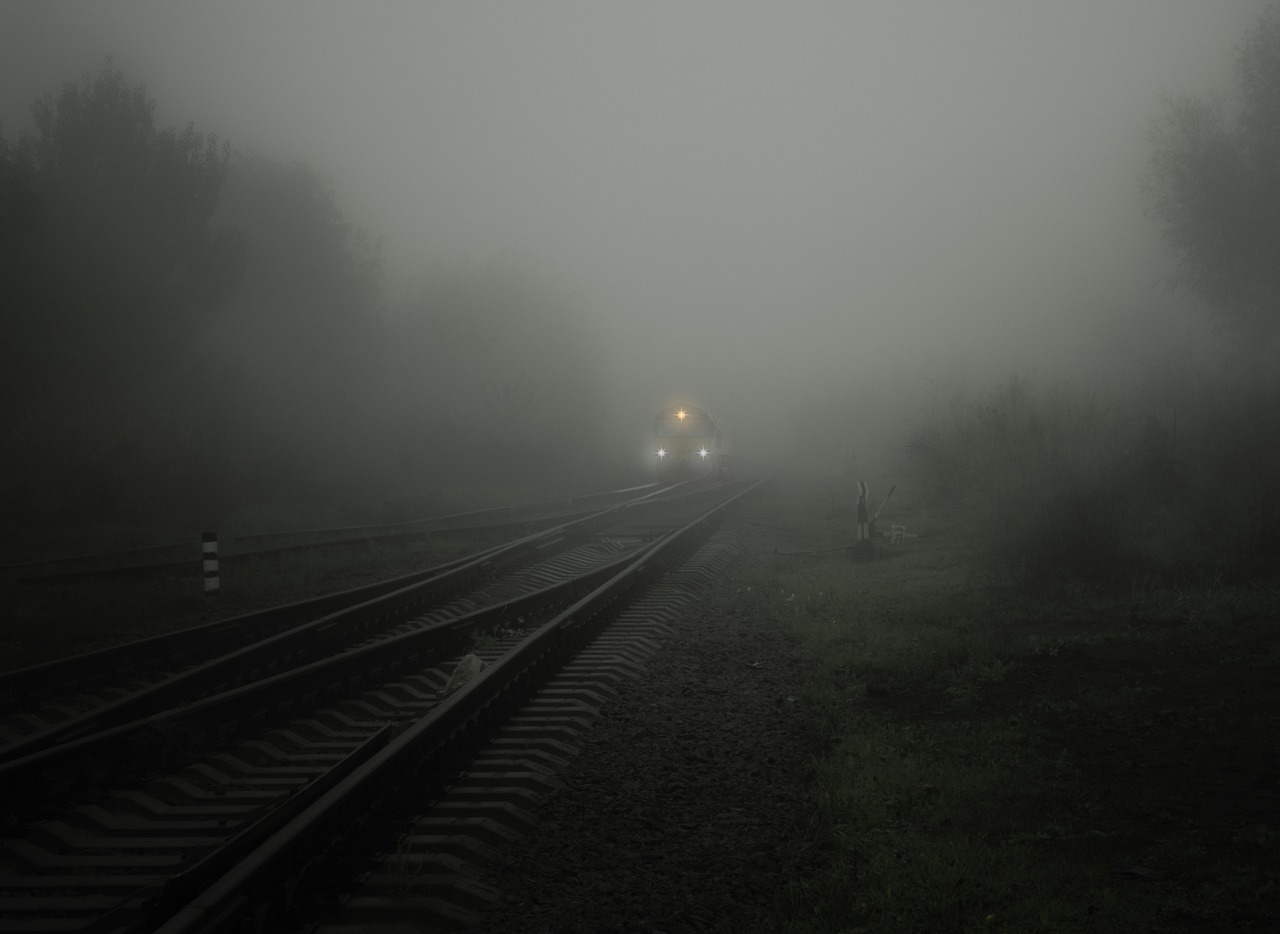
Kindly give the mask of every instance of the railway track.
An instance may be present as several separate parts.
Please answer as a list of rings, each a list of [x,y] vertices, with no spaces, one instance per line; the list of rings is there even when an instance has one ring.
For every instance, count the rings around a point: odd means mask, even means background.
[[[273,634],[224,651],[252,628],[227,626],[200,649],[183,649],[194,662],[176,672],[165,668],[177,648],[133,650],[152,664],[153,679],[130,693],[127,679],[76,707],[65,693],[34,712],[21,707],[11,684],[9,723],[40,721],[0,751],[0,792],[7,834],[0,856],[0,931],[203,931],[300,910],[292,892],[348,840],[359,838],[409,783],[420,790],[445,786],[513,706],[532,696],[640,585],[690,551],[731,501],[749,489],[743,484],[664,496],[649,495],[522,539],[373,595],[361,591],[349,604],[298,624],[318,608],[293,605]],[[456,664],[479,648],[489,665],[464,687],[449,684]],[[50,708],[71,712],[55,723]]]
[[[406,522],[361,526],[233,535],[221,544],[220,555],[224,561],[241,562],[287,553],[348,545],[405,540],[463,532],[497,533],[540,525],[547,526],[586,516],[612,502],[623,501],[640,496],[642,491],[662,493],[662,485],[654,483],[625,489],[600,492],[520,505],[494,507]],[[188,541],[105,552],[52,557],[0,565],[0,581],[43,581],[113,577],[135,578],[150,574],[200,569],[203,561],[199,542]]]
[[[318,657],[411,613],[422,613],[451,599],[482,600],[497,574],[510,574],[536,560],[544,563],[572,548],[576,541],[631,509],[664,501],[674,490],[668,486],[432,568],[380,582],[0,674],[0,763],[103,727],[155,712],[178,698],[192,698],[216,688],[232,687],[228,679],[255,680],[282,666],[297,666],[302,656]],[[369,603],[361,613],[348,612]]]

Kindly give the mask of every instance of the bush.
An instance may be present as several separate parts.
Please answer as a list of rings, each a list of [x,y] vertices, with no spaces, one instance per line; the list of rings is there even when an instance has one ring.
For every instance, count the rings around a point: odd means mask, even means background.
[[[1248,381],[1187,376],[1172,400],[1163,394],[1158,404],[1100,405],[1095,395],[1064,388],[1041,392],[1015,377],[976,402],[959,402],[925,420],[908,444],[908,453],[936,504],[963,505],[971,516],[994,560],[1025,578],[1073,577],[1103,583],[1145,580],[1214,582],[1251,579],[1268,574],[1280,557],[1280,496],[1274,480],[1280,476],[1280,379],[1260,376]]]

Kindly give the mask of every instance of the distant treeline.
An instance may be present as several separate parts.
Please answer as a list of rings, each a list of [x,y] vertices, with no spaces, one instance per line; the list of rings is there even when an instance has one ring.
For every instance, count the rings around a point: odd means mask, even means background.
[[[0,505],[11,522],[50,524],[211,522],[259,503],[350,503],[353,518],[385,500],[420,500],[433,489],[478,476],[535,478],[583,468],[603,422],[601,377],[580,317],[550,286],[518,271],[495,268],[427,273],[413,298],[389,309],[378,242],[343,219],[328,183],[309,166],[236,151],[210,134],[156,127],[154,101],[108,62],[101,70],[33,103],[34,134],[0,140],[0,288],[5,326],[0,351],[3,464]]]
[[[1152,373],[1129,404],[1100,400],[1094,391],[1070,386],[1039,387],[1015,377],[976,398],[956,395],[927,414],[907,444],[911,471],[930,501],[962,517],[1000,567],[1015,571],[1022,581],[1073,578],[1134,588],[1136,594],[1155,584],[1210,590],[1222,584],[1273,578],[1280,563],[1280,443],[1280,375],[1216,368]]]

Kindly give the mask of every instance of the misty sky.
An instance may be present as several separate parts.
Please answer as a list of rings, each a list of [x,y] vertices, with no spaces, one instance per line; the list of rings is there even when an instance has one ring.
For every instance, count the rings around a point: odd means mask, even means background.
[[[1127,342],[1148,325],[1135,310],[1169,303],[1155,282],[1167,269],[1136,189],[1148,156],[1147,122],[1159,115],[1162,95],[1228,93],[1234,49],[1254,22],[1262,0],[967,0],[814,3],[576,2],[77,2],[0,0],[0,117],[9,138],[26,128],[29,101],[113,57],[131,82],[146,82],[163,124],[186,124],[282,160],[301,159],[330,178],[347,218],[383,237],[393,300],[425,266],[508,257],[550,273],[574,289],[590,312],[623,391],[646,413],[682,391],[737,420],[767,396],[825,391],[855,373],[884,385],[954,368],[1053,375],[1085,371],[1135,351]]]

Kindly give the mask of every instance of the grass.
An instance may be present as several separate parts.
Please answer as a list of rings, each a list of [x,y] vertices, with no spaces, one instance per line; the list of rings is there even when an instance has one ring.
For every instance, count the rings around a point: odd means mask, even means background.
[[[893,549],[881,545],[881,560],[855,562],[846,551],[807,555],[760,554],[739,570],[752,605],[791,630],[810,661],[802,696],[813,712],[822,752],[810,766],[818,801],[806,835],[814,866],[780,897],[774,927],[786,932],[927,931],[1262,931],[1280,914],[1280,833],[1277,679],[1280,674],[1280,585],[1273,579],[1232,586],[1097,588],[1077,581],[1032,589],[1010,586],[1003,570],[980,562],[981,528],[939,520],[936,512],[919,509],[894,516],[922,534]],[[816,493],[784,489],[772,503],[787,535],[820,547],[851,532]]]
[[[908,445],[911,467],[931,502],[965,509],[980,532],[984,557],[1038,584],[1068,578],[1113,586],[1139,581],[1170,585],[1193,581],[1204,586],[1268,576],[1280,561],[1280,432],[1280,376],[1221,374],[1185,376],[1174,386],[1152,384],[1124,404],[1100,402],[1096,395],[1062,386],[1044,391],[1014,377],[973,402],[953,401],[948,409],[932,412],[917,429]]]

